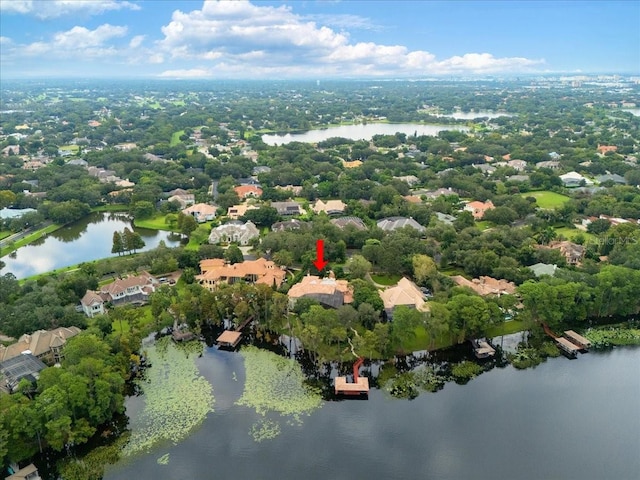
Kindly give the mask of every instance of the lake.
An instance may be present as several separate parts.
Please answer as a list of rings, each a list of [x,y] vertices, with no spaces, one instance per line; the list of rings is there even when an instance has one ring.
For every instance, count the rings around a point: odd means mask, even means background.
[[[573,360],[562,357],[551,359],[535,368],[522,371],[510,367],[495,368],[463,385],[449,383],[438,393],[422,393],[414,400],[398,400],[379,390],[372,390],[368,400],[327,401],[299,423],[281,421],[281,433],[274,438],[257,442],[248,433],[255,422],[265,418],[278,421],[279,416],[268,413],[264,418],[248,407],[234,405],[242,394],[245,375],[241,354],[207,348],[197,362],[200,372],[212,385],[215,399],[214,410],[192,434],[176,445],[163,445],[108,470],[104,480],[212,479],[401,479],[426,479],[459,480],[560,478],[566,480],[637,479],[640,468],[640,417],[638,413],[640,348],[621,348],[609,351],[584,354]],[[128,412],[134,424],[140,410],[141,396],[128,399]],[[175,402],[184,402],[183,409],[189,409],[188,401],[176,398]],[[167,453],[167,465],[157,461]]]
[[[12,273],[19,279],[67,266],[117,255],[111,253],[113,233],[117,230],[121,231],[126,227],[132,229],[140,234],[146,245],[141,251],[152,249],[159,245],[162,240],[170,247],[179,246],[179,241],[170,232],[142,229],[134,227],[131,219],[126,213],[111,213],[100,212],[93,213],[82,219],[58,230],[29,245],[20,248],[11,254],[1,258],[7,264],[0,273]]]
[[[483,111],[471,112],[465,112],[457,111],[450,114],[438,114],[434,116],[458,119],[459,120],[472,120],[478,118],[486,118],[491,119],[501,117],[511,117],[515,115],[504,112]]]
[[[621,110],[631,113],[635,116],[640,116],[640,108],[626,108],[624,109]]]
[[[296,134],[274,135],[263,135],[262,140],[269,145],[281,145],[295,142],[316,143],[334,137],[338,137],[347,138],[355,140],[369,140],[375,135],[393,135],[398,132],[406,134],[407,136],[420,135],[427,135],[436,136],[440,131],[449,130],[469,131],[467,127],[452,125],[431,125],[407,123],[389,124],[391,123],[369,123],[367,124],[345,125],[324,129],[311,130],[303,133]]]

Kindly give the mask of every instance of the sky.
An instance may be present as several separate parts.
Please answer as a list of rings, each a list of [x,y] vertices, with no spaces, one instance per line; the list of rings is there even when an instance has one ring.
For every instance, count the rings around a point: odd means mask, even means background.
[[[494,76],[533,73],[570,74],[605,73],[640,74],[640,0],[567,1],[485,0],[306,0],[284,1],[214,0],[0,0],[0,78],[204,78],[219,79],[352,78],[420,78],[438,76]]]

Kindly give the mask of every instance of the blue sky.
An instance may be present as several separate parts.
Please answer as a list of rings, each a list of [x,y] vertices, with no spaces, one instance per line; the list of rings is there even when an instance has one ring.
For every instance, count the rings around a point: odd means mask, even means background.
[[[442,75],[488,75],[535,73],[640,73],[640,0],[579,1],[511,0],[492,1],[314,0],[281,1],[59,0],[0,0],[0,78],[41,77],[271,78],[384,77],[420,77]]]

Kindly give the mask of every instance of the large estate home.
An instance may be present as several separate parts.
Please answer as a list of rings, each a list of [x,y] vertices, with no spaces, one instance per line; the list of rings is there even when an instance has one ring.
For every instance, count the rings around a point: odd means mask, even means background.
[[[391,287],[379,292],[381,298],[382,298],[386,315],[390,321],[393,317],[393,313],[396,307],[401,306],[405,306],[416,309],[423,312],[429,310],[428,305],[424,299],[424,295],[420,289],[412,282],[408,279],[404,277],[398,281],[396,286]]]
[[[231,284],[241,281],[258,284],[265,284],[271,286],[280,287],[286,276],[286,272],[279,267],[274,262],[261,258],[256,260],[246,261],[240,263],[228,264],[222,259],[205,259],[200,262],[200,266],[201,274],[195,277],[202,286],[210,291],[214,291],[222,283]]]
[[[186,191],[186,190],[178,188],[173,190],[169,193],[169,198],[166,200],[169,202],[177,202],[180,206],[183,209],[195,203],[195,195]]]
[[[358,217],[352,216],[348,216],[346,217],[342,217],[330,220],[330,222],[339,228],[343,229],[349,226],[361,231],[368,229],[363,221],[363,220]]]
[[[248,245],[250,240],[259,236],[259,229],[250,221],[243,223],[239,221],[233,221],[212,229],[208,240],[210,244],[227,243],[237,243],[241,245]]]
[[[17,342],[6,347],[0,344],[0,362],[4,362],[27,352],[46,363],[52,364],[60,362],[62,348],[68,339],[76,335],[82,331],[77,327],[73,326],[71,327],[60,327],[53,330],[39,330],[30,334],[25,334],[20,337]]]
[[[232,220],[237,220],[241,217],[245,215],[248,210],[258,209],[259,207],[255,205],[249,204],[245,202],[245,203],[240,204],[228,207],[227,213],[227,217]]]
[[[143,303],[147,302],[150,294],[154,292],[157,284],[157,280],[145,272],[137,276],[132,276],[122,279],[118,279],[101,287],[99,291],[87,291],[81,300],[81,306],[84,313],[90,318],[96,315],[105,313],[104,304],[108,302],[114,305],[119,305],[136,302]]]
[[[336,308],[344,304],[353,303],[353,291],[347,280],[336,280],[333,276],[322,278],[312,275],[308,275],[303,278],[301,282],[292,286],[288,293],[290,304],[294,305],[297,300],[302,297],[313,298],[325,306]]]
[[[285,201],[281,202],[271,202],[271,207],[275,208],[279,215],[284,216],[288,216],[301,215],[305,213],[301,206],[298,202],[292,201]]]
[[[341,200],[327,200],[326,202],[318,199],[312,207],[312,209],[315,213],[319,213],[323,212],[329,215],[338,215],[343,214],[345,210],[347,205]]]
[[[552,241],[548,246],[548,248],[555,249],[559,250],[569,265],[579,265],[584,258],[586,252],[586,248],[582,245],[577,244],[569,241]]]
[[[486,211],[490,210],[495,208],[493,203],[489,199],[487,202],[475,201],[470,202],[465,205],[463,209],[465,211],[469,211],[473,216],[475,220],[481,220],[484,216]]]
[[[412,218],[402,217],[388,217],[382,219],[377,222],[377,226],[381,229],[386,232],[390,232],[401,228],[408,227],[412,228],[416,230],[421,233],[425,233],[426,228],[418,223],[417,221]]]
[[[481,276],[477,279],[469,280],[459,275],[449,277],[460,286],[467,287],[471,289],[480,295],[494,295],[498,296],[504,294],[514,294],[516,290],[516,285],[513,283],[503,279],[497,279],[486,276]]]
[[[244,199],[251,197],[258,198],[262,196],[263,190],[259,187],[255,185],[242,185],[234,187],[234,191],[235,191],[239,198]]]
[[[218,206],[203,203],[199,203],[190,206],[182,210],[182,213],[186,215],[192,215],[198,223],[203,223],[215,219]]]

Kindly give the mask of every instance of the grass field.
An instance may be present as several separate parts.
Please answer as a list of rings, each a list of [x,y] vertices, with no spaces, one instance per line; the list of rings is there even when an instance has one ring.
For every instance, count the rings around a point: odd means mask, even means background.
[[[488,337],[494,337],[511,334],[526,330],[530,328],[530,326],[527,322],[516,320],[511,320],[498,325],[493,326],[486,330],[485,335]]]
[[[486,230],[492,227],[494,227],[493,226],[492,222],[486,221],[479,221],[475,222],[477,228],[482,231]]]
[[[171,228],[168,224],[165,223],[165,215],[161,215],[148,219],[135,219],[133,224],[137,227],[150,229],[157,230],[161,230],[168,231],[179,232],[179,229],[175,228]]]
[[[371,277],[374,282],[378,284],[387,286],[394,285],[403,277],[400,275],[373,275],[372,273]]]
[[[539,191],[533,192],[522,193],[521,196],[525,197],[532,197],[536,198],[537,205],[541,208],[548,209],[552,209],[560,207],[570,199],[570,197],[564,195],[549,191]]]
[[[8,236],[12,235],[13,232],[7,230],[3,230],[1,231],[0,232],[0,240],[1,240],[8,237]]]
[[[59,150],[65,151],[69,151],[73,153],[73,154],[77,154],[79,152],[80,148],[78,145],[65,145],[60,147],[59,146]]]
[[[53,232],[57,230],[62,226],[53,224],[45,228],[38,230],[15,242],[7,246],[2,248],[2,256],[7,255],[12,252],[23,246],[27,245],[32,242],[36,240],[49,233]]]
[[[182,130],[173,133],[170,142],[170,146],[175,146],[181,143],[180,136],[184,135],[186,131]]]
[[[582,230],[565,227],[560,227],[555,229],[555,230],[558,235],[562,235],[568,239],[572,240],[578,235],[582,234],[586,242],[594,241],[596,240],[596,236],[592,234]]]

